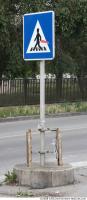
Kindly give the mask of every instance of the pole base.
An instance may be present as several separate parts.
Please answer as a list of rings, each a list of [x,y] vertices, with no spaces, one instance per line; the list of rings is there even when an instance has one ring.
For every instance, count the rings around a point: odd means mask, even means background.
[[[32,166],[28,167],[25,164],[17,165],[14,167],[15,173],[16,173],[19,185],[28,186],[30,186],[32,188],[43,188],[52,187],[61,186],[71,184],[75,183],[74,182],[74,170],[71,165],[67,164],[62,166],[57,166],[57,164],[55,163],[46,163],[44,167],[40,166],[39,163],[33,163]]]

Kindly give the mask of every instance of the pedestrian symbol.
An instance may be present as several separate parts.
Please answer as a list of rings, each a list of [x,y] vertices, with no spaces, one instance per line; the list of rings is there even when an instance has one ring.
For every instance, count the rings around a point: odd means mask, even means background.
[[[27,49],[26,53],[39,53],[50,52],[49,45],[49,41],[47,41],[44,34],[40,24],[38,20],[37,20],[33,33]]]

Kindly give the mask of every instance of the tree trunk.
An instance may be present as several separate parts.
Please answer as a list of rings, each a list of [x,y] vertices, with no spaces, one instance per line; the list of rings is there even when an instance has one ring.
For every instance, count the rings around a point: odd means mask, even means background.
[[[2,85],[2,74],[0,72],[0,85]]]

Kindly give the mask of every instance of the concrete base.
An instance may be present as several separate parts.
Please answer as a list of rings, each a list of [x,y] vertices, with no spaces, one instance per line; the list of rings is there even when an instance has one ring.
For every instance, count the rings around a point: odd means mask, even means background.
[[[74,183],[74,170],[71,165],[67,164],[62,166],[57,166],[57,164],[55,163],[46,163],[44,167],[42,167],[38,164],[40,163],[33,163],[31,167],[27,167],[26,165],[16,165],[14,168],[15,172],[17,176],[18,181],[20,185],[29,186],[32,188],[41,188],[52,187],[61,186]]]

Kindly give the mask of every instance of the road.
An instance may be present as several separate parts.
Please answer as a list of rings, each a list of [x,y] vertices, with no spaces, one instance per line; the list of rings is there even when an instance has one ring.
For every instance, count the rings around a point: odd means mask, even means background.
[[[26,131],[30,128],[34,129],[33,134],[33,161],[39,160],[39,154],[35,152],[39,151],[40,143],[40,136],[38,132],[37,133],[37,129],[39,122],[38,118],[33,120],[31,119],[29,120],[20,121],[8,122],[1,122],[0,125],[0,174],[4,174],[7,170],[9,170],[13,169],[14,165],[20,163],[26,163]],[[87,115],[81,115],[79,116],[71,116],[65,117],[47,118],[46,121],[46,127],[48,127],[52,129],[59,127],[61,131],[62,136],[63,152],[63,160],[66,164],[66,162],[70,163],[85,162],[87,161]],[[46,160],[55,160],[55,152],[54,154],[55,148],[55,132],[47,132],[45,136],[45,139],[46,149],[50,149],[53,153],[46,156]]]

